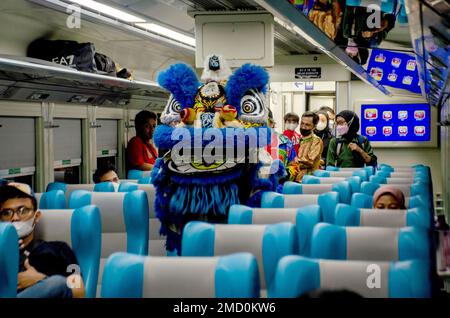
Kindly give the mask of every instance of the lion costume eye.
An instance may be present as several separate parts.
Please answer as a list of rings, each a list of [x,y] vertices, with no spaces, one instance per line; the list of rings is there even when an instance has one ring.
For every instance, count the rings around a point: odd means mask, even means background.
[[[250,89],[246,94],[241,100],[241,117],[240,119],[244,122],[260,123],[264,123],[264,121],[267,116],[266,105],[265,98],[263,94],[257,90]]]
[[[179,122],[180,120],[180,116],[181,106],[179,102],[175,99],[173,95],[170,95],[170,97],[166,105],[161,117],[161,122],[164,124],[169,124],[173,122]]]

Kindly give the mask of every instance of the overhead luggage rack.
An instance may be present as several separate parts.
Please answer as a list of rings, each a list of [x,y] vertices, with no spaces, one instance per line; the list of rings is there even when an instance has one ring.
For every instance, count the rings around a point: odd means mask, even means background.
[[[62,102],[80,104],[88,104],[108,106],[123,106],[129,104],[134,99],[143,101],[147,103],[152,102],[158,105],[165,105],[169,94],[155,82],[123,79],[94,73],[84,72],[50,62],[29,58],[0,55],[0,99],[27,101]]]
[[[290,28],[298,31],[299,35],[315,47],[332,58],[362,80],[380,90],[383,94],[391,96],[391,92],[381,85],[360,65],[351,58],[324,33],[309,20],[303,13],[299,11],[287,1],[273,0],[255,0],[255,2],[262,6],[268,11],[273,14],[277,21],[286,25]]]

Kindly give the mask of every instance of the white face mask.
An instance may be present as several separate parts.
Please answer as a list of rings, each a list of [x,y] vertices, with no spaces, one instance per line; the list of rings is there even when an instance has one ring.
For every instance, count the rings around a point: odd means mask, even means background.
[[[29,220],[25,221],[20,221],[12,222],[12,224],[16,229],[19,238],[23,238],[31,234],[34,228],[34,223],[35,217],[33,216],[34,217]]]
[[[319,131],[323,131],[326,127],[327,129],[327,125],[326,122],[321,121],[317,124],[316,129]]]
[[[332,131],[334,127],[334,120],[329,120],[328,126]]]
[[[289,130],[294,131],[298,126],[298,124],[294,123],[286,123],[286,129]]]

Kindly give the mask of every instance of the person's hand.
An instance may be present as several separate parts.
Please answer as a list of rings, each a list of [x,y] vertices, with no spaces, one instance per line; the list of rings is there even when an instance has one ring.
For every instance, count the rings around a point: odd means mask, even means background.
[[[26,258],[24,265],[26,270],[18,274],[18,289],[24,289],[29,287],[46,278],[47,276],[37,271],[34,267],[29,264],[29,260],[27,259]]]
[[[362,149],[355,143],[349,143],[349,145],[348,146],[351,151],[356,151],[354,152],[361,153],[362,151]]]
[[[371,38],[375,33],[375,31],[363,31],[362,34],[363,37],[366,38]]]
[[[25,247],[25,243],[24,243],[23,239],[19,239],[18,243],[19,245],[19,249],[21,250]]]

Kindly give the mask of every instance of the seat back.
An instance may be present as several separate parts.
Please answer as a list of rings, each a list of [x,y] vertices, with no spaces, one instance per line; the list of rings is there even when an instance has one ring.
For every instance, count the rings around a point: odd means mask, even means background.
[[[428,260],[430,256],[429,246],[429,239],[426,230],[415,227],[393,228],[369,227],[345,227],[324,223],[320,223],[314,226],[311,244],[311,256],[315,258],[351,260],[384,261],[392,261],[416,259],[423,259]]]
[[[334,191],[339,193],[339,202],[344,203],[350,203],[352,193],[350,185],[348,181],[342,181],[338,183],[330,184],[301,184],[294,182],[289,181],[284,183],[283,190],[283,194],[321,194],[329,192]]]
[[[36,227],[35,233],[35,237],[47,241],[61,241],[66,243],[72,248],[80,266],[81,274],[84,281],[86,293],[86,297],[93,298],[96,294],[100,258],[101,244],[101,222],[100,213],[97,207],[90,205],[78,209],[52,210],[41,210],[42,216],[39,223]],[[76,269],[67,269],[71,271]]]
[[[286,256],[280,260],[276,273],[275,284],[275,297],[290,298],[295,298],[314,291],[320,290],[329,292],[346,290],[356,293],[360,296],[368,298],[426,298],[431,297],[430,270],[430,265],[428,261],[416,260],[393,262],[377,262],[326,260],[309,259],[299,256]]]
[[[122,184],[123,183],[138,183],[139,179],[120,179],[120,183]]]
[[[12,298],[16,297],[18,280],[19,260],[19,248],[18,241],[19,239],[15,227],[9,222],[0,222],[0,294],[0,298]]]
[[[35,193],[35,197],[37,201],[37,205],[39,209],[65,209],[66,207],[66,198],[65,193],[61,190],[53,190],[48,192],[40,193]]]
[[[261,205],[262,208],[298,208],[316,204],[320,206],[322,219],[324,222],[328,222],[333,223],[334,219],[334,213],[336,206],[339,202],[339,194],[336,192],[330,192],[322,194],[317,195],[307,194],[302,194],[298,195],[292,194],[285,195],[274,192],[266,192],[262,194]]]
[[[344,204],[338,204],[335,213],[335,224],[342,226],[360,226],[383,227],[399,227],[412,226],[421,227],[427,229],[430,227],[430,219],[426,209],[422,207],[405,210],[373,209],[360,209]]]
[[[72,192],[69,202],[69,208],[77,208],[89,205],[93,205],[97,206],[100,212],[102,225],[102,243],[99,275],[97,291],[98,296],[102,278],[103,270],[105,261],[112,253],[122,251],[142,255],[148,255],[149,225],[149,212],[147,197],[145,192],[140,190],[124,193],[114,192],[110,193],[92,192],[81,190]]]
[[[120,183],[119,192],[126,192],[138,190],[142,190],[146,193],[148,202],[150,219],[149,220],[150,235],[149,238],[149,250],[148,255],[157,256],[162,256],[166,255],[165,244],[166,241],[164,237],[159,234],[161,224],[158,218],[156,218],[154,207],[155,195],[155,187],[151,184],[124,183]]]
[[[111,182],[104,182],[96,184],[69,184],[58,182],[54,182],[48,184],[46,192],[54,190],[60,190],[64,192],[66,196],[66,201],[68,202],[72,192],[78,190],[82,190],[98,192],[116,192],[118,186]]]
[[[241,253],[219,257],[179,257],[175,258],[161,257],[148,257],[122,253],[112,254],[106,263],[102,288],[102,298],[237,298],[254,298],[259,297],[259,276],[257,262],[254,256],[248,253]]]
[[[316,170],[313,174],[318,177],[342,177],[346,178],[349,177],[356,176],[360,177],[362,181],[367,181],[369,177],[369,175],[365,169],[361,168],[360,169],[353,171],[341,171],[343,170],[336,171],[332,171]]]
[[[306,256],[310,256],[310,239],[313,227],[321,221],[320,207],[317,205],[312,205],[297,209],[289,209],[253,208],[242,205],[234,205],[230,207],[228,220],[228,224],[273,224],[285,222],[289,222],[296,225],[298,243],[297,245],[298,249],[296,253]]]
[[[428,201],[430,199],[430,195],[428,185],[421,183],[414,183],[412,184],[389,184],[389,186],[397,188],[402,191],[405,197],[407,197],[419,195]],[[379,184],[372,182],[363,182],[361,185],[361,193],[364,193],[370,196],[372,196],[378,188],[387,186],[388,185]]]
[[[352,196],[351,203],[350,205],[356,208],[365,208],[369,209],[373,207],[373,196],[368,195],[363,193],[354,193]],[[428,202],[423,200],[423,198],[419,195],[409,197],[405,197],[405,204],[406,208],[410,209],[412,208],[421,207],[427,210],[430,210]]]
[[[347,177],[346,178],[342,177],[319,177],[307,175],[305,175],[302,180],[302,184],[332,184],[339,183],[345,181],[346,181],[350,184],[351,192],[354,193],[360,192],[361,178],[357,176]]]
[[[216,225],[203,222],[190,222],[186,226],[183,232],[182,243],[182,256],[218,256],[241,252],[248,252],[254,255],[257,259],[260,276],[261,286],[263,297],[267,292],[270,296],[276,266],[280,258],[286,255],[294,254],[298,240],[296,236],[295,226],[291,223],[282,223],[266,225],[228,225],[218,224]]]
[[[145,171],[133,169],[132,169],[128,171],[127,179],[134,179],[139,180],[143,178],[151,175],[151,171]]]

